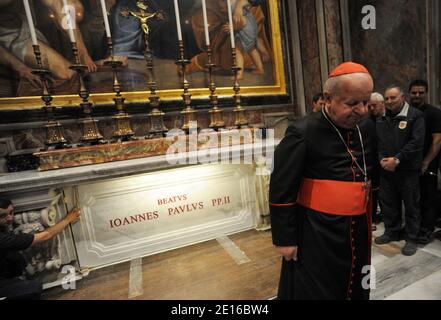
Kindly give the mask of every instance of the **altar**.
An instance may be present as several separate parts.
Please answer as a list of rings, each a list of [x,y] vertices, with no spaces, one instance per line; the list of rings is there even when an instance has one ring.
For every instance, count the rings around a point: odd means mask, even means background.
[[[167,155],[47,171],[28,171],[0,176],[0,192],[11,198],[18,213],[50,207],[54,209],[52,219],[58,220],[74,207],[79,207],[82,213],[81,218],[59,237],[58,248],[54,254],[59,261],[59,266],[69,264],[75,266],[80,273],[95,268],[102,267],[231,234],[251,229],[263,230],[269,227],[267,193],[272,155],[277,141],[267,139],[250,144],[219,148],[216,152],[223,162],[203,163],[188,160],[197,158],[198,151],[183,153],[171,165]],[[244,156],[257,150],[260,157],[252,157],[250,163]],[[47,256],[44,264],[56,258]],[[234,154],[242,155],[235,159]]]

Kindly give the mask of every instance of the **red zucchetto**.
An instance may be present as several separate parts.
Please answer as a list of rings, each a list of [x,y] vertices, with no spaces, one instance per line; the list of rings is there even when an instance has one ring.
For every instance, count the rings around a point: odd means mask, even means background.
[[[364,73],[369,74],[369,72],[366,67],[363,66],[363,65],[352,62],[345,62],[336,67],[330,74],[329,76],[330,78],[339,76],[347,74],[360,73]]]

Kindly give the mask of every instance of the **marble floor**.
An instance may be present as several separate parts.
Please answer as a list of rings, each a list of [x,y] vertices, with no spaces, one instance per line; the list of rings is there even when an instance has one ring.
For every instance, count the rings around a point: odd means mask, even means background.
[[[426,246],[420,245],[416,254],[412,256],[408,257],[401,254],[401,249],[405,243],[404,241],[392,242],[386,245],[378,245],[374,244],[372,248],[372,263],[375,268],[376,275],[375,288],[371,290],[371,300],[441,300],[441,241],[436,239]],[[385,228],[380,224],[374,234],[374,238],[383,234]]]
[[[249,230],[238,234],[221,237],[217,239],[116,265],[92,271],[90,275],[79,281],[76,290],[63,290],[59,287],[45,290],[42,299],[76,299],[80,300],[97,299],[136,299],[161,300],[165,299],[218,300],[262,300],[275,298],[280,268],[280,259],[272,244],[270,231]],[[404,245],[404,241],[394,242],[381,246],[374,244],[372,248],[372,262],[375,269],[375,288],[371,290],[371,300],[441,300],[441,240],[435,239],[432,243],[420,247],[415,255],[408,257],[401,254],[401,249]],[[374,234],[374,238],[384,233],[384,227],[380,224]]]

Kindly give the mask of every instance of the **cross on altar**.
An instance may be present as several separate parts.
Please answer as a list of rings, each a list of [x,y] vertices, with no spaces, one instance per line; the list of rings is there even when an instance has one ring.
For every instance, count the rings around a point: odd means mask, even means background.
[[[132,16],[138,19],[140,23],[145,36],[148,36],[150,31],[148,23],[149,21],[150,20],[154,18],[160,20],[165,20],[165,18],[162,12],[149,12],[149,8],[145,2],[146,1],[137,1],[136,6],[138,10],[134,11],[132,11],[127,8],[122,9],[120,13],[121,16],[126,17]]]

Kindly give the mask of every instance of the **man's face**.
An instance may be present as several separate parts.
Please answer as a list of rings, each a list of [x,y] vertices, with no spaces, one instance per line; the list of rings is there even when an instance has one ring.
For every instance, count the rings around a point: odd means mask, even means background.
[[[398,112],[404,104],[404,97],[403,95],[398,88],[394,88],[387,90],[385,93],[385,100],[386,108],[394,113]]]
[[[418,107],[422,105],[426,102],[426,93],[427,95],[426,88],[423,86],[412,86],[409,93],[410,97],[411,106]]]
[[[322,98],[318,98],[320,99],[316,101],[318,102],[313,103],[313,107],[312,111],[315,113],[321,111],[322,108],[326,105],[326,101]]]
[[[385,110],[385,105],[384,101],[372,100],[370,100],[368,105],[370,114],[376,116],[376,117],[381,116],[384,114]]]
[[[334,123],[343,128],[352,129],[362,120],[368,116],[368,104],[373,88],[373,79],[367,74],[363,74],[359,73],[342,76],[339,79],[339,89],[334,93],[325,92],[326,106],[328,114]]]
[[[3,226],[12,224],[13,220],[13,209],[14,209],[12,205],[5,209],[1,208],[0,209],[0,226]]]

